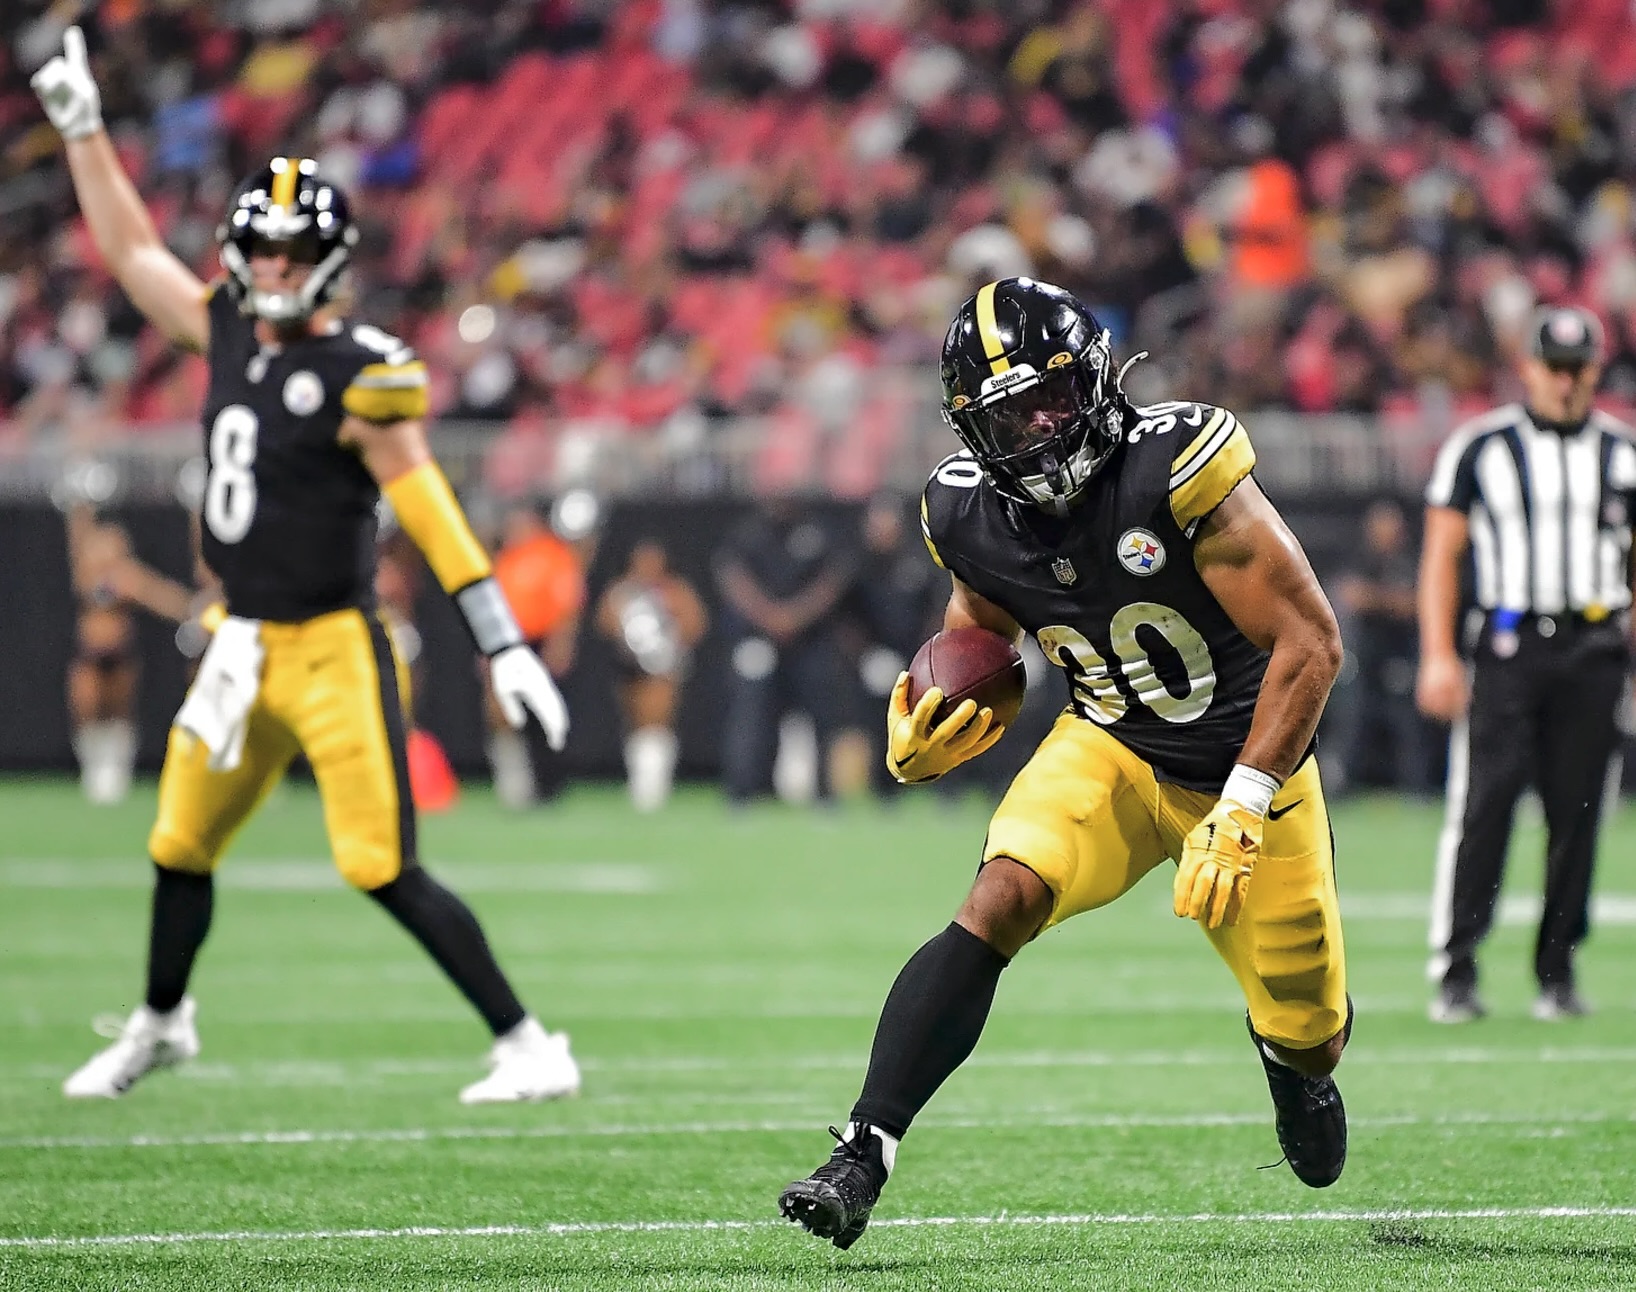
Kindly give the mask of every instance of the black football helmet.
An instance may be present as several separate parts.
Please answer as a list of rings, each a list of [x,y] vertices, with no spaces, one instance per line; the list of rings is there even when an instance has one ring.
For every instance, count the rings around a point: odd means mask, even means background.
[[[1001,495],[1064,515],[1121,442],[1126,405],[1112,361],[1110,335],[1083,303],[1060,287],[1026,278],[1007,278],[984,286],[958,310],[941,350],[942,414]]]
[[[228,274],[228,286],[244,313],[279,324],[306,319],[336,293],[359,236],[344,193],[319,175],[314,161],[305,158],[277,157],[238,185],[217,235],[222,263]],[[262,249],[275,250],[314,267],[302,286],[294,293],[260,291],[255,286],[248,261]]]

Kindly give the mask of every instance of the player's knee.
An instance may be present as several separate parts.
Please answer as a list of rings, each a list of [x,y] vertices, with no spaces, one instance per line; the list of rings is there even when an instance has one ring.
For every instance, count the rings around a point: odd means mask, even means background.
[[[216,861],[215,851],[198,839],[158,825],[151,833],[148,842],[149,854],[155,864],[164,869],[193,874],[210,874],[214,869]]]
[[[337,868],[345,881],[352,887],[368,892],[381,888],[398,878],[403,868],[402,857],[396,850],[376,847],[361,847],[338,850],[336,857]]]
[[[1052,907],[1052,892],[1039,876],[1022,864],[1006,857],[996,857],[983,866],[956,918],[957,922],[1006,957],[1012,957],[1035,936],[1049,917]]]

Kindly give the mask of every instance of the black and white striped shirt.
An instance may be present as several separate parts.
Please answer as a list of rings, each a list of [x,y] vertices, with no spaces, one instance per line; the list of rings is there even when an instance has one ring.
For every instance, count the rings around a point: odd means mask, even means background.
[[[1636,430],[1602,411],[1593,411],[1583,428],[1566,435],[1536,426],[1522,405],[1511,403],[1460,426],[1441,449],[1425,495],[1428,505],[1455,509],[1468,515],[1477,603],[1484,608],[1542,615],[1577,613],[1596,619],[1631,605],[1632,518],[1636,513]]]

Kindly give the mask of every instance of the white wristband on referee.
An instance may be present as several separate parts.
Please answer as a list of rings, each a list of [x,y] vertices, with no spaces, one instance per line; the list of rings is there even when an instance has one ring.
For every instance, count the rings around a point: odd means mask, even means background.
[[[1230,801],[1246,808],[1258,816],[1265,816],[1281,783],[1278,779],[1258,769],[1242,764],[1235,764],[1224,785],[1220,797],[1224,801]]]
[[[506,649],[523,643],[523,636],[503,592],[496,579],[491,576],[469,585],[455,594],[454,599],[464,618],[478,650],[486,656],[493,656]]]

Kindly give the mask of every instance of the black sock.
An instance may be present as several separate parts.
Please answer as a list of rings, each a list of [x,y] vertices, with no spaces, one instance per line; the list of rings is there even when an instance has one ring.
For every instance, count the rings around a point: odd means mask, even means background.
[[[876,1031],[863,1090],[850,1116],[853,1121],[868,1123],[900,1138],[923,1106],[971,1052],[980,1037],[1001,973],[1010,961],[958,923],[952,923],[912,956],[891,987]]]
[[[209,931],[213,909],[213,877],[183,872],[155,865],[156,879],[153,896],[145,1004],[156,1012],[167,1013],[175,1008],[185,995],[194,961]]]
[[[526,1012],[499,966],[473,913],[457,895],[440,884],[422,867],[412,864],[391,882],[368,893],[420,942],[420,943],[477,1010],[497,1037],[509,1031],[526,1017]]]

